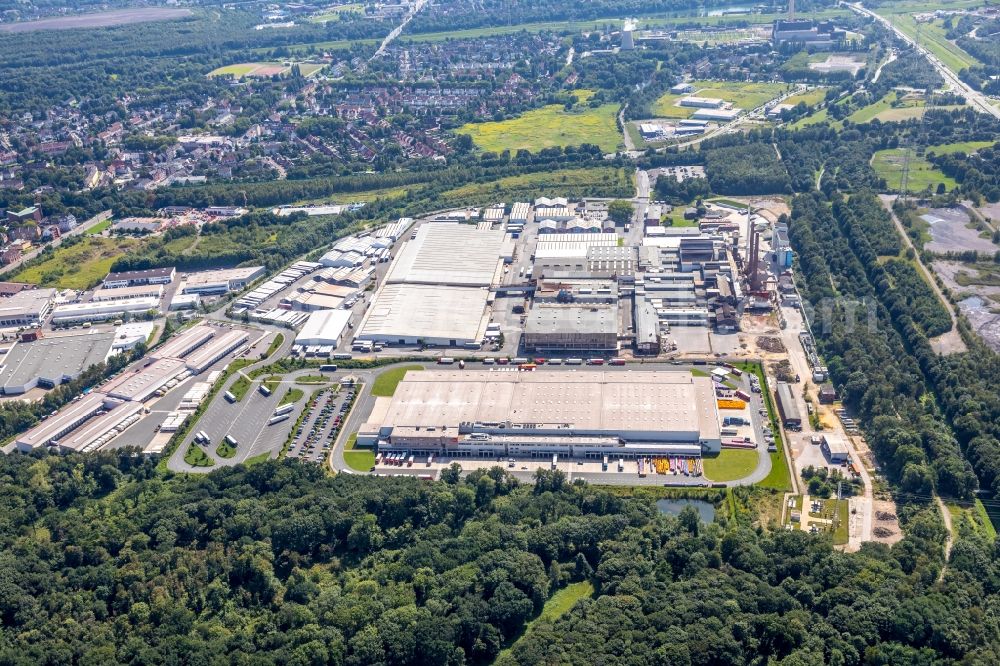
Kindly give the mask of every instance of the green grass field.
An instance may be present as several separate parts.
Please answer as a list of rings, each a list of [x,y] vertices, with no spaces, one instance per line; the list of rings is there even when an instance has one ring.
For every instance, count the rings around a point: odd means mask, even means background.
[[[315,23],[320,23],[335,22],[340,20],[343,13],[353,13],[364,14],[364,5],[356,3],[351,3],[328,8],[319,13],[309,17],[308,21]]]
[[[958,142],[946,144],[939,144],[926,147],[926,152],[930,153],[932,152],[938,155],[952,154],[961,152],[968,154],[974,153],[984,148],[991,147],[999,141],[969,141],[965,142]]]
[[[457,204],[484,203],[488,201],[531,199],[537,196],[597,196],[600,191],[606,196],[631,196],[634,187],[632,171],[608,167],[568,169],[511,176],[487,183],[472,183],[443,192],[440,197],[446,205]]]
[[[291,387],[293,388],[289,388],[279,403],[279,407],[288,404],[292,404],[298,402],[303,397],[304,393],[301,389]]]
[[[966,536],[974,534],[986,538],[991,541],[995,539],[997,535],[996,529],[989,517],[984,506],[981,501],[977,499],[971,504],[960,504],[953,502],[946,502],[946,507],[951,515],[953,524],[958,536]]]
[[[939,183],[944,183],[946,189],[950,190],[955,188],[957,184],[954,180],[940,171],[924,158],[911,153],[909,163],[909,173],[907,189],[911,192],[919,192],[930,186],[932,191],[936,189]],[[888,191],[898,191],[901,187],[902,170],[904,161],[904,149],[898,148],[878,151],[872,157],[872,167],[878,175],[886,180]]]
[[[345,443],[345,448],[344,455],[346,464],[356,471],[363,472],[367,472],[375,465],[375,455],[373,451],[369,450],[355,448],[357,433],[352,433]]]
[[[562,147],[587,143],[598,145],[605,152],[614,152],[623,141],[615,120],[618,104],[604,104],[596,108],[583,105],[567,112],[562,105],[550,105],[526,112],[517,118],[496,122],[474,123],[464,125],[456,131],[471,136],[476,145],[483,150],[497,152],[508,150],[513,153],[522,148],[535,152],[548,147]]]
[[[241,63],[220,67],[209,73],[208,77],[213,77],[230,75],[237,79],[252,77],[270,77],[276,74],[286,75],[290,72],[290,68],[279,62],[251,62],[249,63]],[[322,63],[299,63],[301,74],[306,77],[310,77],[323,69],[326,65]]]
[[[230,75],[236,78],[241,78],[249,74],[263,65],[268,63],[252,62],[254,63],[241,63],[220,67],[209,73],[209,76],[219,76]]]
[[[188,449],[185,454],[184,459],[187,464],[193,467],[212,467],[215,463],[211,458],[203,449],[193,442],[191,442]]]
[[[88,235],[98,235],[107,229],[110,228],[113,223],[113,220],[109,219],[98,223],[94,225],[87,229],[85,233]]]
[[[84,235],[79,242],[58,247],[51,257],[40,263],[24,269],[14,275],[12,280],[52,287],[67,288],[80,290],[90,288],[98,283],[106,276],[115,260],[129,250],[140,244],[140,240],[132,238],[112,238]]]
[[[215,452],[218,457],[225,459],[229,459],[235,456],[237,452],[237,449],[229,444],[224,438],[218,445]]]
[[[710,81],[703,80],[690,82],[695,90],[691,94],[677,95],[668,93],[660,97],[653,106],[653,112],[659,117],[688,119],[698,109],[694,108],[675,106],[680,99],[691,96],[720,99],[730,102],[736,107],[748,111],[754,109],[777,97],[787,88],[786,84],[720,81]]]
[[[825,107],[809,115],[803,117],[791,124],[789,128],[793,130],[796,130],[813,125],[825,122],[829,119],[828,108]]]
[[[371,394],[378,397],[391,397],[394,393],[399,383],[409,371],[418,371],[423,370],[423,367],[418,365],[408,365],[394,368],[382,372],[375,380],[372,385]]]
[[[828,89],[826,86],[817,88],[798,93],[787,98],[782,103],[794,106],[804,102],[807,106],[812,107],[824,101]]]
[[[756,467],[758,459],[758,451],[754,449],[723,449],[718,456],[703,458],[704,474],[707,479],[716,482],[725,482],[739,480],[750,474]]]

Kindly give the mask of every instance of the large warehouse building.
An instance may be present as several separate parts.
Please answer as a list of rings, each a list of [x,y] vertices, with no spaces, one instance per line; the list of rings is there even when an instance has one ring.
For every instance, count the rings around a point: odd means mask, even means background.
[[[336,348],[342,341],[352,317],[352,310],[336,309],[338,310],[321,310],[312,313],[295,339],[294,344],[301,347],[320,346],[328,346]]]
[[[696,456],[721,450],[719,417],[712,380],[682,372],[495,373],[465,370],[408,373],[392,397],[379,399],[369,423],[360,429],[358,443],[377,444],[379,450],[454,457],[495,456],[543,457],[557,455],[578,458],[633,458],[641,456]]]
[[[482,343],[488,318],[489,287],[500,280],[505,262],[511,260],[512,246],[503,231],[483,230],[473,226],[450,223],[431,223],[420,226],[414,239],[405,245],[391,265],[383,285],[376,294],[358,330],[357,340],[404,345],[462,346]]]

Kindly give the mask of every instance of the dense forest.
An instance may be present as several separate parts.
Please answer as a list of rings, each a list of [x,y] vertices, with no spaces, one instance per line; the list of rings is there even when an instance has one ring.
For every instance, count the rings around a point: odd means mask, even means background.
[[[712,149],[705,151],[706,175],[713,191],[719,194],[736,195],[751,195],[788,193],[792,191],[787,171],[779,158],[774,146],[761,143],[750,144]]]
[[[413,664],[528,664],[742,665],[747,664],[986,664],[1000,660],[1000,629],[993,607],[1000,584],[996,547],[972,536],[957,541],[942,577],[944,531],[933,510],[914,503],[902,508],[908,536],[891,548],[870,544],[852,556],[833,551],[829,539],[795,531],[759,531],[736,519],[705,525],[690,507],[678,517],[661,516],[651,500],[622,497],[542,471],[535,486],[522,485],[498,468],[432,483],[411,479],[324,475],[318,467],[277,461],[186,478],[159,477],[151,461],[123,451],[89,455],[0,457],[0,493],[6,508],[0,528],[0,662],[7,664],[243,663],[371,666]],[[579,583],[592,590],[563,613],[525,628],[556,591]]]

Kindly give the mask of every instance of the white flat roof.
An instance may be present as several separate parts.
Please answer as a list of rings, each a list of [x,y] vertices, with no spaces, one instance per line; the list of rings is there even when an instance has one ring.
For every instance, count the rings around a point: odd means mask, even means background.
[[[229,350],[233,349],[249,338],[248,332],[234,328],[216,336],[186,357],[185,361],[188,368],[193,369],[199,372]]]
[[[141,403],[129,402],[116,405],[106,413],[90,419],[78,428],[59,439],[59,446],[64,449],[70,449],[74,451],[82,451],[100,437],[110,431],[131,416],[141,413],[143,407]]]
[[[107,396],[100,393],[92,392],[60,409],[57,414],[48,418],[18,437],[16,441],[18,445],[34,448],[45,444],[56,436],[70,424],[80,419],[89,417],[104,407]]]
[[[692,438],[719,439],[719,423],[713,382],[707,377],[695,377],[685,372],[639,371],[528,372],[430,371],[409,373],[398,386],[384,420],[385,425],[411,427],[455,427],[464,422],[479,422],[531,424],[534,429],[571,429],[593,433],[647,433],[668,432],[686,434]]]
[[[462,340],[468,341],[481,339],[484,314],[489,293],[486,288],[474,287],[436,286],[417,284],[386,284],[379,290],[371,305],[359,330],[358,339],[411,338]]]
[[[199,324],[176,335],[150,354],[153,358],[183,358],[193,350],[214,336],[221,330],[211,326]]]
[[[415,239],[406,243],[393,262],[385,279],[386,283],[399,283],[434,284],[460,286],[489,286],[496,279],[505,245],[505,235],[504,231],[480,230],[474,226],[448,223],[423,224],[418,230]]]
[[[185,370],[185,364],[181,359],[165,358],[156,361],[145,367],[132,371],[125,372],[101,387],[101,391],[114,398],[124,400],[145,401],[172,379]]]
[[[352,310],[337,309],[335,310],[321,310],[312,313],[295,339],[295,344],[306,345],[337,345],[352,317]]]

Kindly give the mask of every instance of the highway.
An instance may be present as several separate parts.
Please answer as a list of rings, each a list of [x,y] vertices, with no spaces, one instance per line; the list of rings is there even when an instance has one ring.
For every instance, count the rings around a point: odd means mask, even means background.
[[[930,62],[944,79],[949,88],[957,91],[965,97],[968,104],[977,110],[988,114],[1000,120],[1000,109],[990,103],[989,98],[971,88],[946,66],[930,51],[916,42],[888,19],[868,9],[858,3],[847,5],[854,11],[871,18],[879,22],[896,34],[898,38],[912,46]]]

